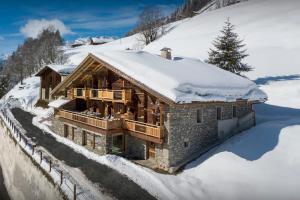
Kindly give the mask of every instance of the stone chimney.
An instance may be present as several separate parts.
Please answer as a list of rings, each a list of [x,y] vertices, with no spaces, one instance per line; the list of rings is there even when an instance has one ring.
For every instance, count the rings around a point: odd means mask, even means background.
[[[166,47],[165,46],[162,50],[161,48],[161,57],[171,60],[172,58],[171,53],[171,49]]]

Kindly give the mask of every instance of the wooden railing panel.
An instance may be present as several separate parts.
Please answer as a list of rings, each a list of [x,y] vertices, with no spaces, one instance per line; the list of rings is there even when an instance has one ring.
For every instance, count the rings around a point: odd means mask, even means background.
[[[73,121],[79,122],[92,126],[107,130],[116,129],[122,128],[121,127],[121,121],[117,119],[111,120],[98,119],[96,118],[83,115],[71,112],[70,111],[60,110],[59,112],[59,116]]]
[[[125,103],[131,101],[131,90],[117,90],[99,89],[92,89],[86,88],[88,89],[80,88],[75,88],[73,89],[74,97],[77,98],[89,98],[103,100],[112,101],[116,101]]]
[[[131,120],[124,119],[124,126],[127,130],[135,132],[149,136],[150,136],[161,139],[163,136],[162,131],[160,126],[152,125],[144,123]]]
[[[64,110],[60,110],[59,112],[59,116],[70,120],[86,124],[92,126],[107,130],[118,129],[122,128],[121,123],[121,119],[107,120],[91,117],[69,111]],[[130,131],[160,139],[164,138],[163,137],[163,132],[161,127],[159,126],[149,124],[131,120],[125,119],[123,119],[123,128]]]

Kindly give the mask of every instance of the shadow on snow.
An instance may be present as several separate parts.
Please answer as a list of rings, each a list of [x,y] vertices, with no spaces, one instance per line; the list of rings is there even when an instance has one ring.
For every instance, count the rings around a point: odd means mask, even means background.
[[[255,105],[255,109],[257,116],[257,126],[256,126],[237,135],[232,137],[222,144],[214,148],[202,156],[197,159],[193,162],[187,165],[185,169],[188,169],[196,167],[206,160],[215,155],[219,153],[226,152],[231,152],[236,155],[249,161],[254,161],[259,159],[265,154],[273,150],[278,144],[279,137],[281,133],[282,129],[291,126],[300,124],[300,109],[295,109],[276,106],[265,104]]]
[[[259,78],[253,81],[258,85],[268,85],[270,81],[271,82],[283,81],[294,80],[300,80],[300,75],[296,74],[294,75],[278,76],[268,76],[263,78]]]

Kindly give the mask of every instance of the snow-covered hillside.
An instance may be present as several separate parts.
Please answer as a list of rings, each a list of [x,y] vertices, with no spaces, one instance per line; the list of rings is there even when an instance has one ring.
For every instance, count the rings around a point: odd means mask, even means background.
[[[183,22],[178,25],[167,34],[144,48],[144,50],[154,53],[159,54],[160,49],[167,46],[173,50],[173,55],[180,56],[194,57],[203,60],[207,59],[209,48],[212,48],[212,42],[219,34],[227,18],[236,26],[236,31],[246,44],[248,49],[249,56],[246,61],[255,68],[252,72],[245,74],[252,79],[268,76],[278,76],[296,74],[300,74],[300,60],[298,57],[300,50],[300,0],[251,0],[237,4],[201,14]]]
[[[123,173],[146,189],[152,194],[160,199],[281,199],[299,199],[300,193],[300,133],[300,61],[297,57],[300,52],[300,0],[251,0],[221,9],[203,13],[195,17],[178,22],[169,30],[167,34],[144,48],[144,50],[158,54],[161,48],[166,46],[172,48],[174,56],[201,58],[206,60],[208,48],[212,47],[211,43],[218,34],[228,16],[236,26],[236,30],[247,45],[250,56],[246,61],[253,66],[254,70],[247,74],[269,97],[267,103],[255,106],[257,117],[257,126],[234,137],[188,165],[178,175],[164,175],[136,165],[118,156],[98,156],[66,140],[65,143],[70,145],[77,151],[83,153],[93,159],[110,166]],[[84,46],[65,50],[71,64],[79,64],[89,52],[104,52],[114,50],[123,50],[128,48],[138,50],[143,49],[143,45],[138,40],[138,34],[99,46]],[[17,85],[6,97],[20,102],[21,107],[28,109],[37,100],[38,90],[38,79],[28,78],[25,86]]]

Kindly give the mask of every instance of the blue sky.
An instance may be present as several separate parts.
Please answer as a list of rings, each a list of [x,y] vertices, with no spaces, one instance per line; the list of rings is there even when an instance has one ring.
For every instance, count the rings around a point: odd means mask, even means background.
[[[136,24],[139,14],[145,7],[155,5],[159,6],[167,14],[175,10],[177,6],[182,4],[185,0],[83,0],[49,0],[45,1],[29,0],[23,1],[19,0],[5,0],[1,1],[0,12],[0,55],[12,52],[17,46],[23,42],[26,37],[35,37],[42,27],[48,24],[55,24],[61,31],[66,40],[71,41],[79,37],[96,36],[122,36]]]

